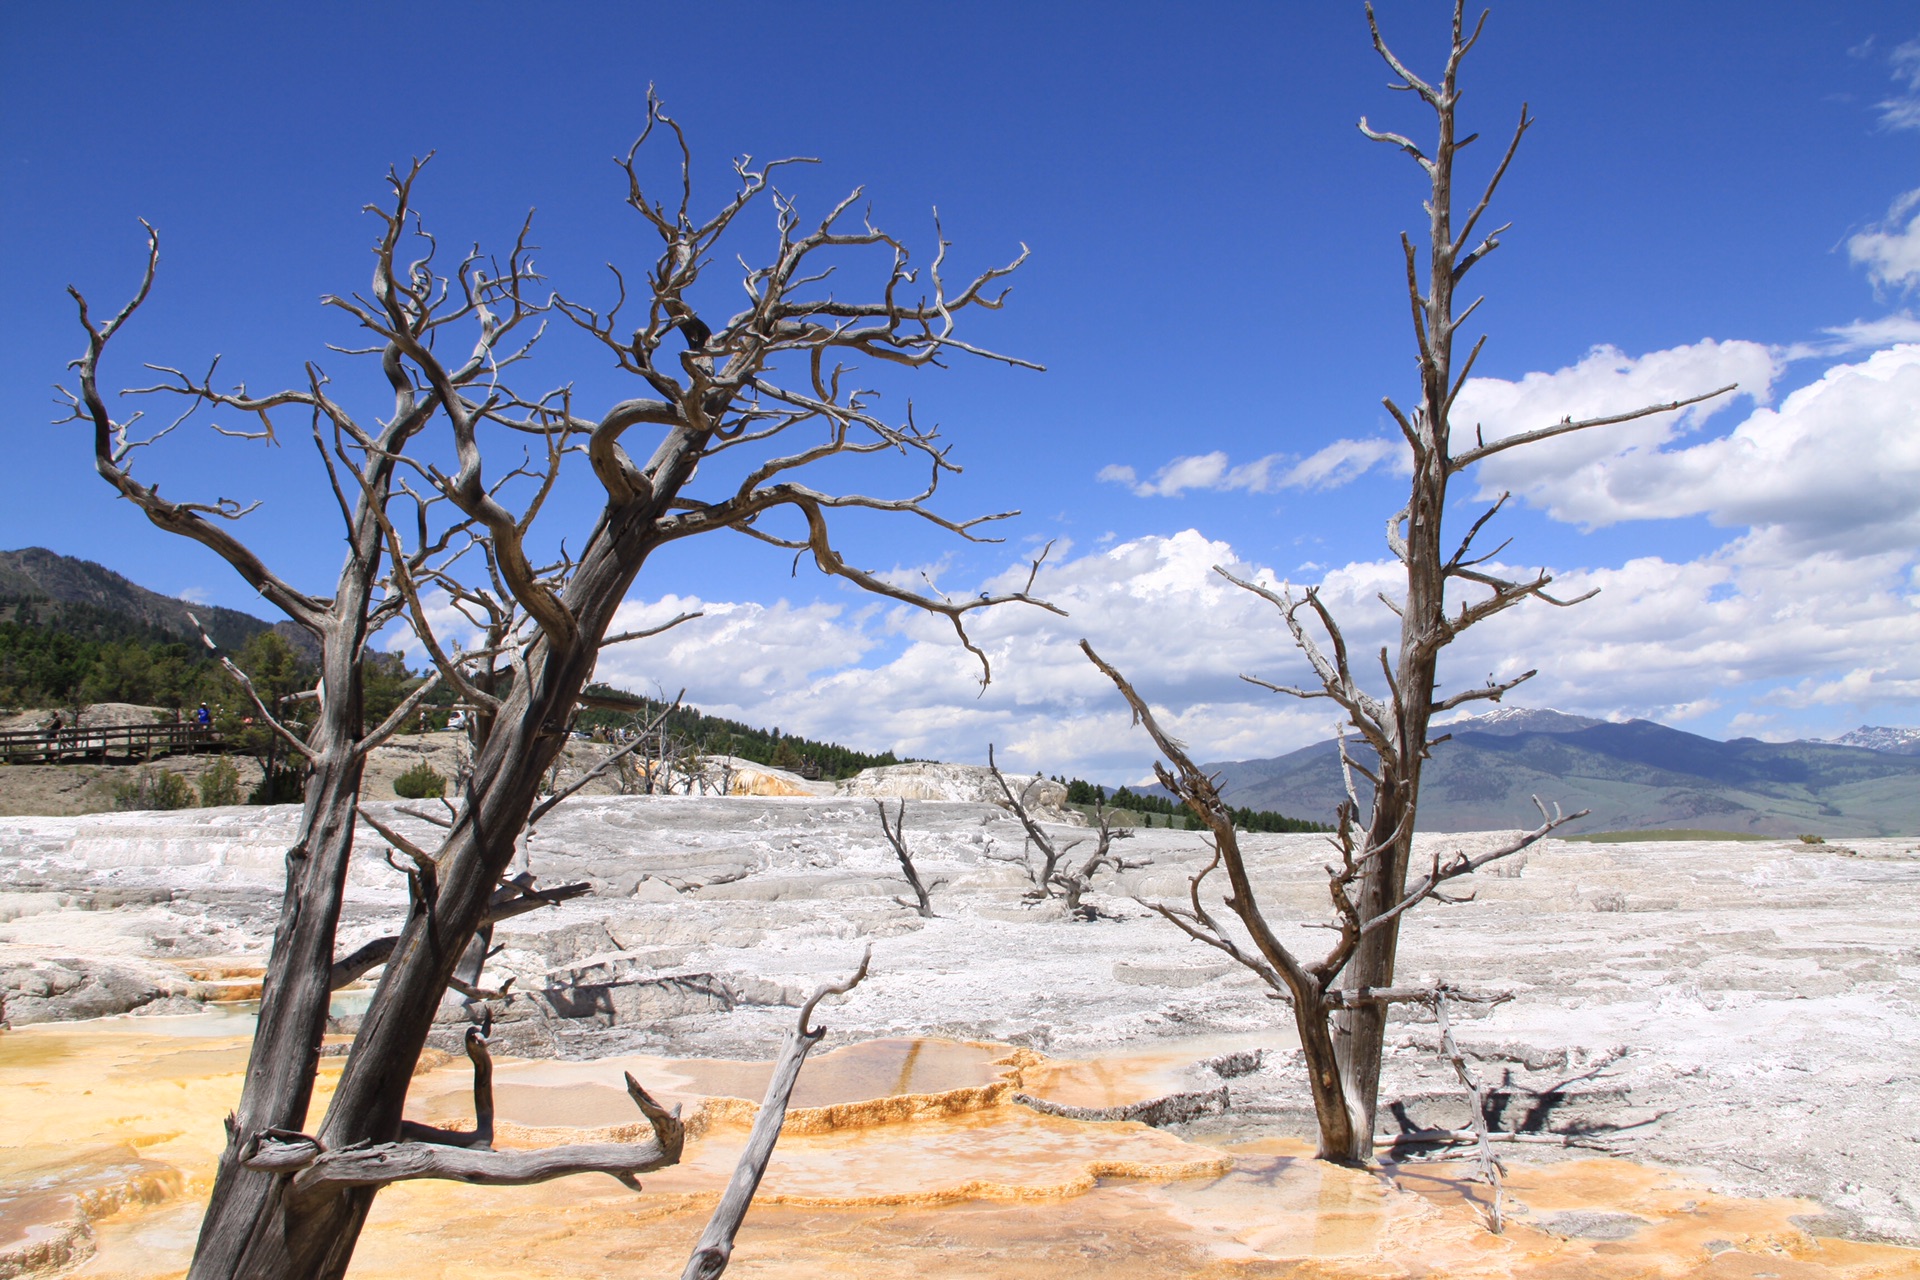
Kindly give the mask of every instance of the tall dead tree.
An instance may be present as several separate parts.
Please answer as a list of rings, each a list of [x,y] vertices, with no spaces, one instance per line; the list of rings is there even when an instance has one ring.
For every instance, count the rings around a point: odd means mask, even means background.
[[[422,388],[405,374],[403,344],[383,339],[367,353],[377,357],[394,409],[386,423],[365,427],[339,402],[320,366],[308,364],[306,386],[261,396],[213,387],[216,362],[198,379],[175,368],[160,368],[164,381],[128,394],[179,396],[188,410],[153,436],[136,437],[139,411],[117,419],[99,387],[100,364],[109,344],[148,298],[159,266],[159,237],[149,225],[146,265],[134,297],[106,323],[96,323],[84,295],[71,288],[87,338],[86,352],[74,363],[79,389],[67,392],[71,417],[93,428],[96,471],[158,527],[211,548],[265,599],[317,640],[321,655],[314,723],[298,734],[256,695],[254,710],[305,764],[302,819],[288,854],[282,911],[267,960],[260,1008],[243,1091],[229,1122],[232,1138],[219,1164],[202,1246],[248,1229],[278,1196],[276,1174],[246,1167],[241,1157],[252,1135],[301,1129],[306,1123],[331,991],[337,926],[353,839],[357,799],[367,755],[411,718],[438,681],[425,681],[377,727],[363,724],[363,676],[371,638],[398,615],[402,601],[381,592],[384,512],[405,452],[439,411],[441,393],[461,395],[521,356],[508,344],[535,310],[522,295],[533,277],[523,236],[501,272],[493,273],[475,257],[460,265],[462,293],[408,319],[411,341],[451,338],[463,322],[478,332],[470,357],[449,369],[443,390]],[[330,597],[302,591],[274,571],[232,528],[254,508],[233,500],[173,501],[134,476],[136,453],[174,431],[198,409],[234,411],[259,424],[255,432],[213,426],[222,435],[276,443],[284,416],[303,413],[345,522],[347,554]],[[390,254],[399,234],[391,226],[382,248]],[[229,663],[250,696],[254,686]]]
[[[443,276],[412,204],[423,162],[391,175],[370,294],[326,299],[358,323],[394,389],[409,451],[337,409],[317,375],[303,400],[338,437],[336,452],[356,450],[420,484],[412,546],[391,562],[404,521],[384,509],[392,489],[352,479],[367,507],[363,559],[387,539],[392,590],[368,613],[378,623],[406,613],[422,635],[438,673],[488,726],[471,759],[471,779],[438,843],[415,858],[415,907],[392,947],[323,1122],[309,1135],[305,1127],[354,807],[353,774],[307,804],[341,831],[330,900],[290,892],[282,925],[305,945],[276,947],[268,986],[302,993],[298,1009],[263,1006],[254,1068],[298,1101],[237,1114],[191,1272],[192,1280],[341,1277],[377,1191],[399,1177],[526,1180],[597,1169],[630,1175],[676,1155],[669,1126],[610,1170],[603,1152],[557,1150],[530,1164],[408,1135],[401,1121],[409,1084],[434,1015],[476,933],[494,914],[520,838],[618,608],[654,549],[690,536],[728,530],[812,559],[820,570],[878,595],[947,617],[988,678],[985,655],[965,634],[967,612],[1015,600],[1042,605],[1026,591],[957,600],[919,595],[847,562],[832,539],[831,514],[850,509],[908,515],[970,540],[999,515],[953,521],[929,505],[942,476],[957,470],[934,430],[882,416],[845,362],[865,358],[914,369],[961,351],[1024,366],[961,339],[961,319],[1004,303],[998,283],[1025,258],[949,285],[944,238],[924,269],[912,267],[905,243],[854,216],[858,190],[811,224],[770,181],[784,162],[735,162],[736,192],[703,222],[692,215],[693,163],[681,129],[650,98],[646,130],[620,163],[628,203],[660,243],[636,300],[616,269],[617,300],[605,311],[557,295],[548,302],[644,388],[595,417],[577,412],[567,376],[549,394],[524,396],[495,374],[528,353],[495,348],[504,329],[538,308],[525,303],[524,236],[507,268],[490,270],[477,253]],[[491,690],[474,678],[476,658],[436,641],[411,584],[442,570],[464,531],[483,541],[500,591],[522,618],[480,647],[503,655],[512,679]],[[772,204],[772,255],[745,273],[746,305],[718,324],[696,314],[703,275],[741,212]],[[584,447],[602,498],[575,552],[535,558],[533,516],[563,458]],[[895,499],[829,491],[804,482],[807,469],[868,454],[908,456],[926,467],[921,490]],[[639,161],[657,131],[675,146],[670,200],[652,198]],[[248,578],[318,630],[321,610],[354,605],[313,601],[258,570]],[[823,279],[877,257],[880,270],[865,301],[825,291]],[[539,441],[544,467],[489,470],[486,452],[501,441]],[[90,327],[81,401],[92,410],[94,369],[103,345],[146,296],[145,287],[108,327]],[[441,327],[463,317],[476,325],[482,341],[468,362],[449,364]],[[330,700],[353,688],[342,657],[326,669]],[[448,526],[429,533],[427,507],[454,512]],[[534,498],[513,505],[516,475],[534,486]],[[103,441],[116,438],[103,409],[94,413]],[[258,563],[235,541],[230,560]],[[222,404],[202,382],[188,393]],[[431,449],[415,438],[432,422]]]
[[[1503,547],[1480,554],[1474,540],[1507,500],[1503,493],[1449,552],[1441,529],[1450,480],[1482,460],[1522,445],[1683,408],[1731,391],[1732,387],[1620,414],[1554,423],[1487,442],[1475,428],[1470,446],[1456,448],[1450,413],[1486,338],[1478,339],[1456,371],[1454,337],[1479,301],[1456,311],[1455,294],[1466,274],[1498,246],[1505,227],[1474,237],[1532,119],[1524,105],[1508,146],[1463,221],[1455,228],[1453,197],[1457,154],[1478,135],[1457,136],[1458,72],[1486,20],[1466,31],[1463,0],[1455,0],[1448,58],[1437,83],[1420,78],[1388,48],[1368,5],[1372,45],[1396,77],[1390,87],[1417,97],[1432,113],[1437,130],[1430,148],[1360,120],[1362,134],[1406,153],[1427,181],[1425,264],[1412,237],[1401,236],[1420,387],[1411,412],[1389,398],[1383,401],[1409,448],[1412,477],[1408,502],[1387,524],[1387,544],[1405,572],[1405,594],[1387,602],[1401,621],[1397,656],[1380,649],[1378,683],[1354,665],[1341,627],[1315,588],[1274,590],[1215,567],[1222,576],[1274,604],[1317,680],[1305,689],[1246,678],[1288,696],[1333,701],[1358,747],[1343,732],[1340,755],[1348,786],[1333,842],[1339,861],[1328,869],[1335,941],[1321,960],[1304,960],[1280,940],[1263,912],[1227,808],[1210,779],[1163,729],[1137,690],[1082,642],[1090,658],[1114,682],[1173,768],[1156,765],[1161,781],[1184,801],[1210,831],[1216,857],[1192,880],[1189,906],[1158,908],[1171,922],[1251,968],[1292,1005],[1307,1062],[1323,1159],[1354,1163],[1371,1159],[1388,1005],[1430,995],[1393,988],[1400,921],[1408,909],[1439,894],[1442,884],[1526,847],[1573,818],[1541,807],[1541,824],[1494,850],[1435,859],[1415,877],[1412,850],[1422,766],[1435,742],[1428,734],[1432,716],[1480,700],[1496,701],[1535,672],[1435,697],[1441,651],[1469,628],[1528,599],[1563,607],[1580,602],[1550,595],[1551,575],[1506,578],[1490,563]],[[1223,866],[1231,887],[1224,903],[1245,931],[1245,943],[1209,908],[1203,883]],[[1361,805],[1356,775],[1371,789],[1370,802]]]

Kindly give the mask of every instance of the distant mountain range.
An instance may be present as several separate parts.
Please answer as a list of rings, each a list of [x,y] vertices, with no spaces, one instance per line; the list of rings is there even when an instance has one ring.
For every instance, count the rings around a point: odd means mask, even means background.
[[[1831,740],[1835,744],[1858,747],[1901,755],[1920,756],[1920,729],[1873,726],[1863,726]]]
[[[1434,748],[1423,775],[1419,826],[1426,831],[1463,831],[1533,826],[1539,819],[1530,797],[1593,813],[1569,832],[1698,828],[1773,835],[1863,836],[1920,833],[1920,730],[1863,727],[1831,742],[1766,743],[1749,737],[1722,742],[1643,720],[1614,723],[1555,711],[1514,708],[1453,722],[1438,729],[1453,736]],[[1230,803],[1329,822],[1342,795],[1335,742],[1327,741],[1272,759],[1207,764]]]
[[[156,593],[101,565],[36,547],[0,553],[0,621],[13,617],[22,603],[41,601],[99,609],[197,644],[200,636],[188,614],[192,614],[221,648],[237,649],[261,631],[275,630],[298,650],[317,660],[318,647],[308,633],[286,621],[271,623],[243,612],[218,606],[196,604]]]

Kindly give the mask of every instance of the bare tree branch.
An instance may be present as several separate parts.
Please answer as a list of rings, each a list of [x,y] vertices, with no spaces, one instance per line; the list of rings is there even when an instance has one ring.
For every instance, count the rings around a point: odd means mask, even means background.
[[[317,757],[317,753],[309,743],[280,720],[261,697],[248,674],[222,652],[200,624],[190,610],[187,615],[207,648],[213,653],[222,667],[242,688],[267,726],[288,745],[310,762]]]
[[[1488,457],[1514,447],[1600,426],[1614,425],[1684,408],[1738,390],[1738,384],[1729,384],[1715,390],[1661,404],[1650,405],[1626,412],[1576,421],[1569,417],[1549,427],[1520,433],[1478,446],[1447,460],[1450,474],[1456,474]]]
[[[725,1271],[730,1261],[734,1241],[777,1142],[793,1090],[806,1057],[825,1034],[825,1028],[809,1028],[812,1011],[825,996],[847,994],[867,977],[872,953],[869,944],[856,971],[845,981],[819,986],[802,1007],[796,1027],[775,1064],[768,1088],[733,1174],[682,1274],[682,1280],[715,1280]]]

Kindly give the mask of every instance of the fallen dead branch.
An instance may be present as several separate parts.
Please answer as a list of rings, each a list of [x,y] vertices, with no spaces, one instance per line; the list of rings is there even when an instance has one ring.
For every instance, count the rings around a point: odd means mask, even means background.
[[[250,1143],[242,1159],[248,1168],[291,1175],[291,1191],[296,1195],[324,1187],[381,1186],[406,1179],[434,1178],[483,1185],[526,1185],[586,1171],[605,1173],[638,1191],[637,1175],[679,1162],[685,1136],[678,1109],[665,1110],[627,1073],[626,1090],[651,1127],[651,1138],[644,1142],[581,1144],[504,1152],[492,1151],[493,1123],[492,1066],[485,1036],[479,1028],[469,1028],[465,1046],[474,1065],[475,1130],[453,1131],[403,1122],[399,1141],[355,1144],[329,1150],[314,1136],[285,1130],[266,1131]]]
[[[1229,1089],[1223,1085],[1216,1090],[1178,1093],[1136,1103],[1102,1108],[1089,1108],[1056,1103],[1024,1093],[1012,1093],[1010,1100],[1045,1114],[1073,1120],[1100,1122],[1136,1121],[1157,1128],[1186,1122],[1205,1115],[1225,1113],[1230,1107]]]
[[[789,1036],[774,1069],[765,1096],[728,1186],[682,1273],[682,1280],[716,1280],[729,1264],[734,1241],[776,1145],[793,1090],[806,1057],[825,1035],[826,1028],[810,1028],[810,1016],[823,997],[848,993],[867,977],[872,956],[869,944],[856,971],[843,982],[821,985],[801,1008],[796,1027]]]

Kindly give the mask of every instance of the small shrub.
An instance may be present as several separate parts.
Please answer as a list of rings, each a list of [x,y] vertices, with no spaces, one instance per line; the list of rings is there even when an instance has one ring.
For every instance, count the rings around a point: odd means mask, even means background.
[[[395,793],[402,798],[413,800],[444,797],[446,788],[446,779],[425,762],[421,761],[397,777],[393,784]]]
[[[131,780],[114,784],[113,802],[115,810],[128,811],[169,810],[193,807],[195,800],[193,789],[181,775],[164,770],[142,768]]]
[[[287,767],[270,770],[248,796],[247,803],[253,805],[266,805],[301,802],[303,798],[303,772],[297,768]]]
[[[241,781],[238,769],[230,759],[222,758],[201,774],[198,783],[200,802],[203,807],[232,806],[242,802]]]

